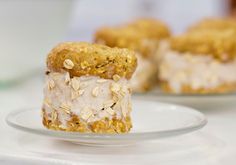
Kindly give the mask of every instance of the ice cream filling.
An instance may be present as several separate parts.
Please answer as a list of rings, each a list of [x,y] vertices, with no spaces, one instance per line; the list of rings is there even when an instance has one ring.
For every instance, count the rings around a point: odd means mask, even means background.
[[[175,92],[180,92],[183,85],[187,85],[194,89],[205,88],[209,89],[210,88],[214,88],[220,85],[228,84],[236,82],[236,59],[233,61],[225,63],[216,60],[210,56],[204,55],[194,55],[190,53],[181,54],[174,51],[169,50],[162,56],[162,60],[160,66],[160,79],[167,82],[170,86]]]
[[[153,83],[149,81],[152,81],[153,76],[155,76],[156,70],[154,66],[150,60],[143,58],[141,54],[136,53],[136,56],[138,61],[138,65],[133,75],[131,80],[130,81],[130,85],[132,89],[136,92],[137,91],[142,91],[143,86],[148,83],[150,84]]]
[[[61,122],[62,126],[66,126],[67,121],[71,119],[72,114],[79,116],[82,121],[89,122],[94,122],[106,118],[112,119],[113,118],[121,119],[125,119],[125,117],[130,115],[131,108],[130,95],[130,91],[127,80],[122,78],[116,81],[109,79],[104,79],[99,77],[93,76],[70,77],[69,73],[64,73],[50,72],[46,77],[46,85],[44,89],[44,99],[43,108],[50,118],[52,113],[56,112],[60,122]]]

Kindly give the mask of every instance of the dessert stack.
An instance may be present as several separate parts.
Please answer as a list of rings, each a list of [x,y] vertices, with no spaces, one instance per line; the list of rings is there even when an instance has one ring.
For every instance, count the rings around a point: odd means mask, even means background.
[[[99,133],[124,133],[129,132],[132,126],[130,114],[132,108],[131,105],[131,90],[128,84],[128,82],[136,68],[137,62],[134,52],[127,49],[111,48],[106,46],[81,42],[68,42],[57,45],[50,53],[47,58],[47,62],[46,83],[44,91],[44,100],[42,108],[43,125],[50,129],[57,130],[88,133],[90,132]]]

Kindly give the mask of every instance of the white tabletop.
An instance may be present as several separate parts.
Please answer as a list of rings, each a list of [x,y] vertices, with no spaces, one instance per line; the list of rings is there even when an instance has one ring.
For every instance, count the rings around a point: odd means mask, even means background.
[[[0,164],[66,164],[124,164],[155,164],[160,163],[163,165],[170,165],[174,164],[189,165],[196,164],[205,165],[216,165],[221,164],[234,165],[236,161],[236,103],[228,106],[227,108],[216,107],[210,110],[201,110],[208,118],[208,125],[201,130],[185,135],[177,137],[159,140],[154,142],[151,142],[124,147],[92,147],[77,145],[70,143],[47,138],[18,131],[8,126],[5,121],[6,115],[12,110],[27,107],[35,107],[40,106],[42,98],[43,78],[36,77],[28,81],[27,81],[20,85],[0,91],[1,108],[0,113]]]

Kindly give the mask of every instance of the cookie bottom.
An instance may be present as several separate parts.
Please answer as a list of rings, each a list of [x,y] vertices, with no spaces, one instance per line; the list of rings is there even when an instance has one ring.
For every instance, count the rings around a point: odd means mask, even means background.
[[[124,120],[113,118],[111,119],[107,118],[101,119],[101,120],[89,123],[87,123],[83,121],[76,115],[72,114],[70,120],[67,121],[66,125],[64,124],[63,126],[62,124],[58,118],[59,117],[54,117],[54,119],[52,120],[50,120],[44,110],[42,110],[43,113],[42,118],[43,116],[42,122],[45,127],[49,129],[70,132],[92,133],[109,133],[113,134],[118,133],[128,133],[132,127],[131,119],[130,117],[126,117]]]
[[[187,94],[212,94],[217,93],[215,94],[220,93],[227,93],[236,91],[236,81],[235,83],[225,84],[218,86],[214,88],[202,88],[194,89],[190,86],[186,85],[182,86],[181,89],[180,93]],[[161,88],[164,92],[169,93],[178,93],[176,92],[175,92],[167,82],[161,82]]]
[[[146,81],[148,82],[144,82],[143,84],[139,84],[141,85],[137,88],[134,88],[132,89],[134,93],[144,93],[149,91],[154,87],[154,83],[150,82]]]

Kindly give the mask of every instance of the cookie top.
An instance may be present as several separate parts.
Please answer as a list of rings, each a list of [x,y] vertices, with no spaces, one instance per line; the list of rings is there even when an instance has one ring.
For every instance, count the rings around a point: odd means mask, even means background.
[[[226,30],[231,29],[236,31],[236,20],[231,18],[206,18],[208,19],[204,19],[199,22],[191,27],[190,27],[188,31],[193,31],[205,29],[216,30]]]
[[[133,27],[137,29],[142,33],[144,33],[146,37],[150,38],[159,39],[157,40],[164,39],[170,37],[170,31],[166,25],[166,24],[158,20],[153,19],[149,18],[145,18],[143,19],[139,19],[135,21],[128,24],[127,26]]]
[[[162,39],[164,39],[170,36],[170,34],[169,30],[165,24],[159,21],[158,21],[151,19],[141,19],[134,22],[122,26],[112,27],[105,27],[101,28],[96,32],[95,37],[95,42],[104,44],[113,47],[127,48],[140,52],[142,55],[147,56],[150,54],[153,48],[157,47],[158,41]]]
[[[130,79],[137,66],[137,60],[135,56],[135,52],[128,50],[129,49],[112,48],[103,45],[93,44],[82,42],[66,42],[58,45],[52,49],[47,58],[47,66],[49,71],[62,72],[66,71],[70,73],[70,76],[75,76],[92,75],[102,77],[100,78],[112,79],[114,75],[119,75],[117,76],[123,77],[127,79]]]
[[[199,31],[189,32],[178,36],[172,37],[170,40],[170,45],[171,49],[182,53],[190,53],[198,55],[209,55],[220,61],[226,62],[231,60],[235,58],[236,56],[236,31],[232,30],[217,31],[205,30],[201,30]]]

